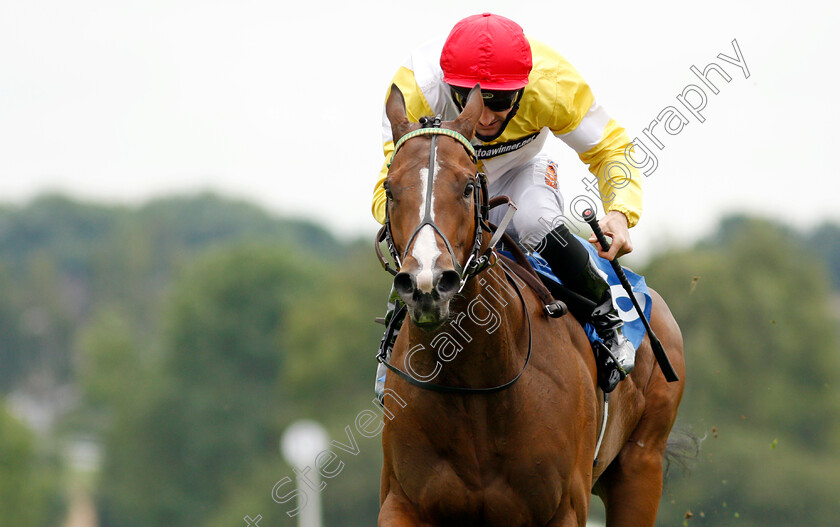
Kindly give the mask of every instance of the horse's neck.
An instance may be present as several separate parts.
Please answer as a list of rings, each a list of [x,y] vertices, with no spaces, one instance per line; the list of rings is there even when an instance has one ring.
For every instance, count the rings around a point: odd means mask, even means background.
[[[437,372],[431,382],[448,385],[478,387],[487,387],[505,383],[516,374],[521,367],[529,336],[520,295],[499,268],[492,268],[469,280],[464,290],[450,306],[450,317],[443,327],[431,334],[411,326],[409,338],[409,354],[412,349],[418,350],[411,357],[412,369],[423,375],[432,375]]]

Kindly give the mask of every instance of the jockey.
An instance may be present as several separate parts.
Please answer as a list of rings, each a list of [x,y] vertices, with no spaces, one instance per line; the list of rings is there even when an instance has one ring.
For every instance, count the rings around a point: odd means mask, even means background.
[[[490,196],[507,195],[519,207],[506,231],[527,250],[538,251],[554,273],[568,288],[592,301],[597,307],[593,312],[583,314],[593,326],[617,362],[621,380],[634,369],[635,349],[622,333],[622,322],[613,304],[609,285],[579,240],[572,235],[563,221],[563,200],[557,188],[556,165],[542,149],[548,137],[552,134],[570,146],[598,179],[600,194],[606,215],[599,222],[604,233],[613,239],[609,252],[599,251],[601,256],[611,260],[632,250],[629,228],[638,222],[641,210],[641,184],[639,172],[625,160],[625,151],[631,143],[626,131],[599,105],[582,77],[563,57],[542,43],[525,36],[520,25],[502,16],[488,13],[467,17],[456,24],[446,39],[429,42],[417,49],[397,72],[393,81],[404,95],[409,120],[417,121],[421,116],[438,115],[448,121],[458,117],[471,88],[480,83],[484,104],[473,141],[479,161],[478,169],[487,175]],[[390,124],[383,112],[384,163],[374,190],[372,212],[377,221],[384,224],[386,200],[383,184],[388,172],[387,162],[394,150]],[[380,363],[377,375],[377,393],[381,392],[386,367]],[[502,212],[491,211],[490,221],[498,224]],[[597,245],[594,235],[589,241]]]

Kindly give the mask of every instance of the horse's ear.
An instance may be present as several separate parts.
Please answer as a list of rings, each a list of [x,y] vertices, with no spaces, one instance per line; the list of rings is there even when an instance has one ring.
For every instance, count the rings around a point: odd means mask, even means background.
[[[402,93],[396,84],[392,84],[390,92],[386,102],[386,115],[391,123],[393,142],[396,143],[404,134],[408,132],[411,125],[407,118],[405,101]]]
[[[465,104],[463,110],[459,116],[453,123],[452,128],[471,140],[475,132],[475,127],[482,114],[484,107],[480,84],[476,84],[469,93]]]

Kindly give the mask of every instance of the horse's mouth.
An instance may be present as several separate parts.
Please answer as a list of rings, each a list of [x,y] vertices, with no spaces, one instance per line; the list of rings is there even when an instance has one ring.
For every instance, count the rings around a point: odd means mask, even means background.
[[[436,330],[441,327],[448,317],[448,306],[441,306],[433,309],[420,311],[421,310],[409,308],[409,314],[411,319],[415,326],[424,331],[431,332]]]

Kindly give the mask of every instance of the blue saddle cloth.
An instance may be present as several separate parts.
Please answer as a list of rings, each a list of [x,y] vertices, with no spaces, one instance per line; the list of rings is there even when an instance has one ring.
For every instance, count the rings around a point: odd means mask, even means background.
[[[606,276],[611,289],[613,303],[624,323],[623,332],[626,337],[637,350],[646,333],[644,326],[635,309],[631,300],[614,271],[609,261],[599,256],[596,249],[587,241],[575,235],[589,252],[597,266]],[[651,307],[652,303],[649,290],[643,276],[636,274],[625,267],[624,271],[636,298],[644,313],[646,319],[650,321]],[[547,262],[536,253],[527,256],[536,271],[541,275],[557,283],[562,283],[552,272]],[[600,340],[592,324],[586,323],[584,328],[589,339],[593,343]],[[512,257],[511,253],[500,251],[507,256]]]

